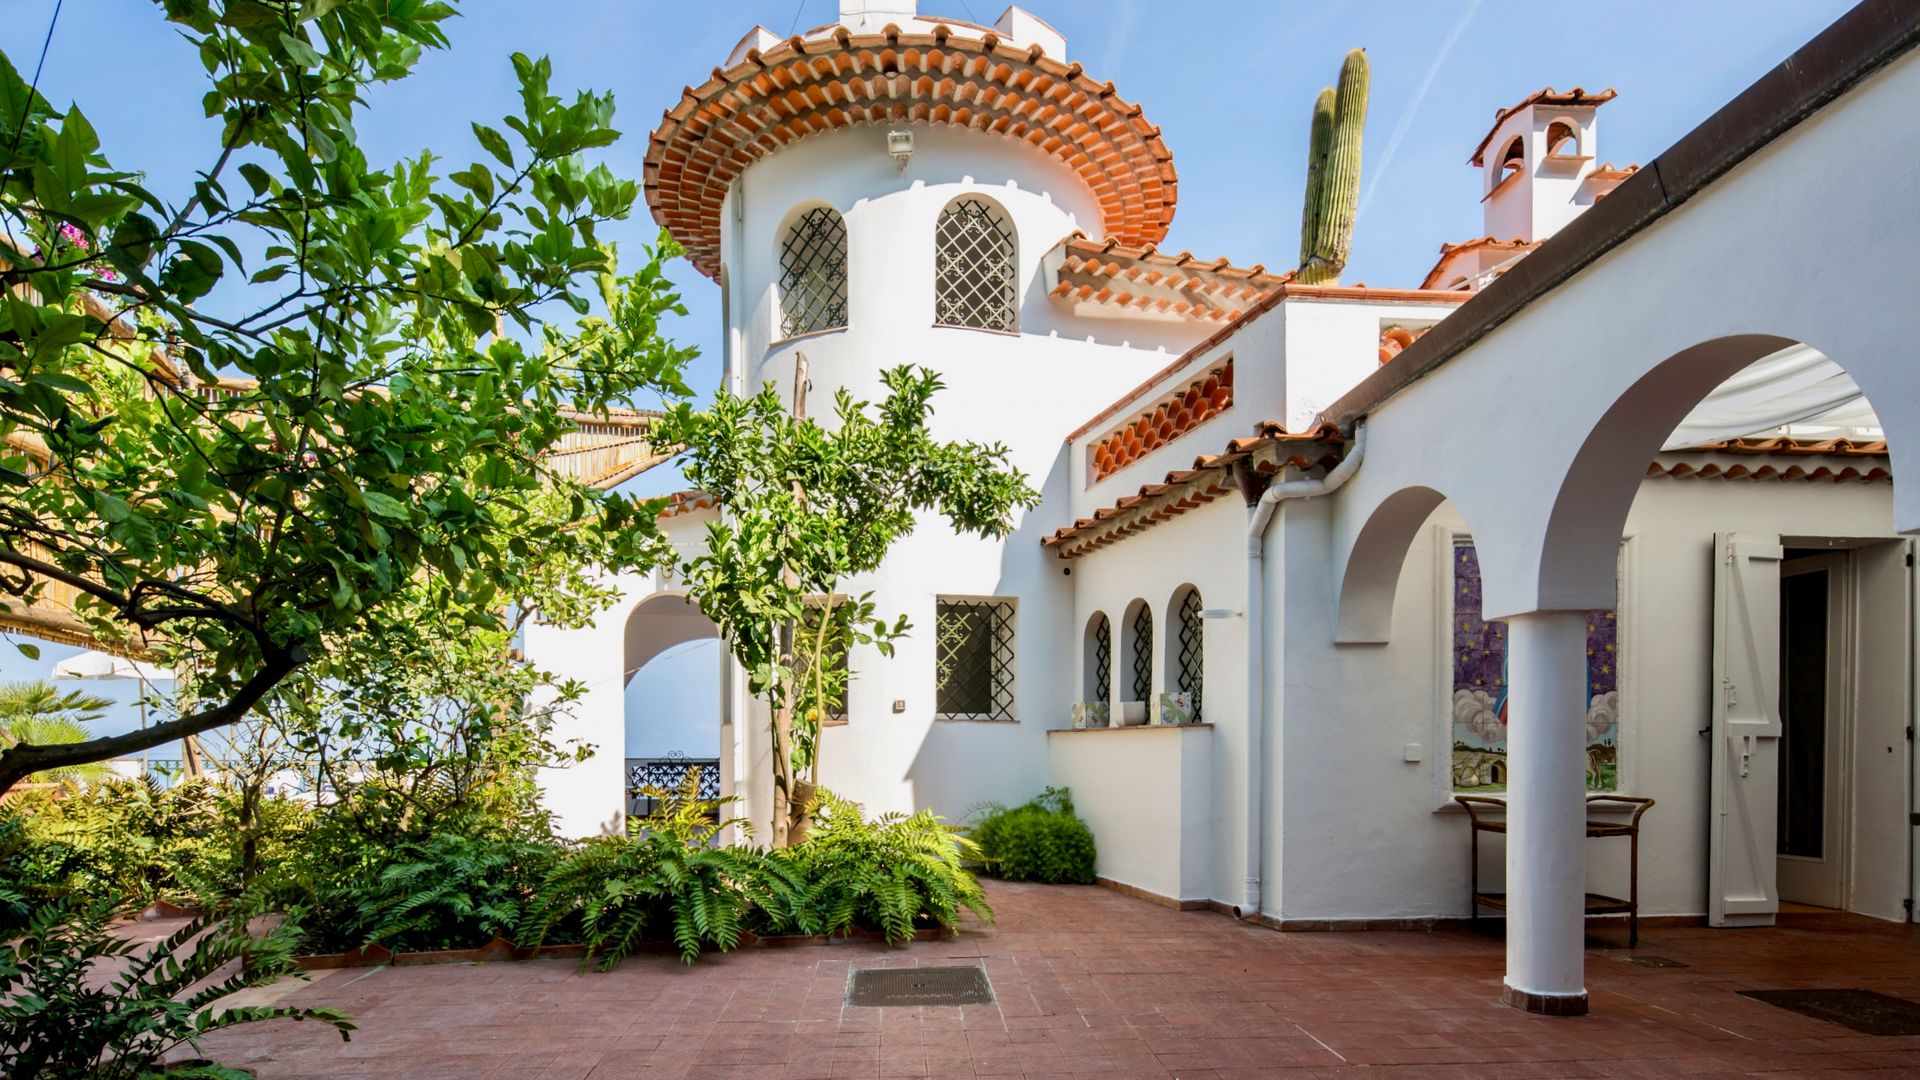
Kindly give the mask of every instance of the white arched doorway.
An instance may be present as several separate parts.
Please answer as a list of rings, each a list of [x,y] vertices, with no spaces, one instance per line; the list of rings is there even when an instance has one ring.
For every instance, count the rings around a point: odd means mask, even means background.
[[[718,799],[731,784],[730,770],[724,768],[720,724],[724,655],[713,623],[681,593],[662,592],[648,597],[632,608],[624,628],[622,664],[624,703],[624,758],[622,772],[628,817],[645,817],[657,808],[657,800],[637,793],[640,788],[677,788],[692,768],[699,768],[701,795]]]

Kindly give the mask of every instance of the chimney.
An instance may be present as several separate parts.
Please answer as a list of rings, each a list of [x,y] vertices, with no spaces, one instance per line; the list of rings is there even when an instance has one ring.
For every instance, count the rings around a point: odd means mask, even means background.
[[[917,15],[917,0],[839,0],[839,24],[856,33],[879,33],[887,24],[894,24],[906,30]]]

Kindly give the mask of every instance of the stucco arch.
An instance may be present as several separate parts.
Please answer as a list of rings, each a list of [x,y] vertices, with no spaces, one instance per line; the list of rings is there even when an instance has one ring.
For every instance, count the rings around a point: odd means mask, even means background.
[[[1162,631],[1151,604],[1143,598],[1136,598],[1125,606],[1120,629],[1123,645],[1115,660],[1116,692],[1120,701],[1142,700],[1137,671],[1142,664],[1148,680],[1151,684],[1147,697],[1163,688],[1156,669],[1158,664],[1156,642]]]
[[[633,607],[626,620],[623,635],[622,684],[630,682],[636,673],[650,661],[672,647],[688,642],[718,636],[716,627],[683,592],[662,591],[651,594]]]
[[[1109,702],[1112,696],[1114,657],[1114,645],[1111,622],[1105,611],[1097,609],[1089,618],[1083,631],[1082,650],[1082,700],[1103,703]],[[1103,633],[1106,657],[1100,657]],[[1104,693],[1099,689],[1103,683],[1106,688]]]
[[[1592,424],[1552,498],[1552,504],[1541,541],[1537,591],[1546,607],[1606,597],[1610,607],[1616,587],[1618,541],[1649,462],[1698,401],[1748,364],[1797,342],[1771,335],[1751,334],[1719,337],[1681,350],[1652,368],[1622,393]]]
[[[1385,644],[1390,639],[1395,598],[1406,555],[1420,529],[1447,497],[1436,488],[1418,485],[1397,490],[1378,502],[1363,522],[1348,551],[1346,563],[1339,579],[1337,641],[1343,643]]]
[[[1875,407],[1885,432],[1894,477],[1920,476],[1920,365],[1912,361],[1913,342],[1920,341],[1920,215],[1890,211],[1917,198],[1910,152],[1882,135],[1910,123],[1910,101],[1920,93],[1920,59],[1894,65],[1712,182],[1711,188],[1619,242],[1401,391],[1366,407],[1370,443],[1364,463],[1338,498],[1337,533],[1350,544],[1382,499],[1415,485],[1444,491],[1471,521],[1485,576],[1484,611],[1492,619],[1539,611],[1604,609],[1614,602],[1613,550],[1624,515],[1654,453],[1686,412],[1726,375],[1788,343],[1805,342],[1843,367]],[[1895,483],[1893,529],[1920,533],[1920,485]],[[1608,199],[1661,197],[1651,178]],[[1577,228],[1541,248],[1580,241]],[[1823,271],[1823,252],[1840,261]]]

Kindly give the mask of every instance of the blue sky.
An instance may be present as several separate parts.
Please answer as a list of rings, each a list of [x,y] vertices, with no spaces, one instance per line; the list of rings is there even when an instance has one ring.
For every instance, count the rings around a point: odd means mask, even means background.
[[[1365,135],[1361,210],[1345,282],[1415,286],[1443,243],[1480,233],[1478,174],[1464,163],[1498,109],[1544,86],[1616,87],[1621,96],[1601,111],[1599,155],[1619,164],[1649,160],[1847,10],[1841,0],[1608,0],[1607,4],[1524,0],[1338,0],[1250,3],[1219,0],[1035,0],[1031,9],[1067,36],[1069,56],[1134,100],[1162,130],[1180,177],[1178,212],[1164,248],[1284,270],[1297,254],[1306,124],[1314,95],[1333,80],[1347,48],[1367,47],[1373,68],[1371,109]],[[624,139],[602,155],[615,171],[638,178],[647,134],[686,84],[701,82],[755,22],[783,34],[836,20],[836,0],[731,0],[725,3],[663,3],[656,0],[483,0],[450,27],[454,49],[427,55],[414,78],[376,91],[358,124],[362,147],[376,164],[430,147],[454,168],[478,156],[467,122],[494,121],[514,108],[511,51],[552,56],[556,91],[587,87],[615,92]],[[202,72],[195,56],[145,0],[65,0],[39,87],[58,107],[74,101],[89,116],[116,166],[146,171],[156,192],[177,195],[211,159],[217,128],[201,115]],[[703,353],[688,381],[704,393],[718,380],[718,289],[681,262],[674,268],[690,309],[668,332]],[[24,75],[31,75],[55,0],[5,0],[0,47]],[[1004,7],[989,0],[924,0],[923,12],[986,23]],[[0,678],[33,677],[72,650],[49,648],[40,663],[0,649]],[[613,237],[630,246],[651,240],[655,228],[642,207]],[[675,478],[658,469],[635,484],[648,493],[673,489]],[[111,728],[135,722],[125,709]]]

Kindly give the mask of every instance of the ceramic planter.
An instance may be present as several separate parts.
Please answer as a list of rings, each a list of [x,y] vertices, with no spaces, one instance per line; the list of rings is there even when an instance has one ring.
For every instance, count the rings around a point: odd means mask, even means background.
[[[1083,701],[1075,704],[1072,711],[1073,729],[1096,729],[1111,726],[1111,706],[1106,702]]]
[[[1192,705],[1191,694],[1187,692],[1164,692],[1158,695],[1157,706],[1154,722],[1161,725],[1174,726],[1190,725],[1197,722]]]

